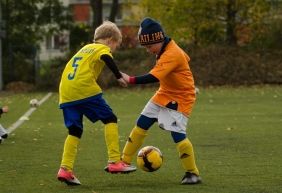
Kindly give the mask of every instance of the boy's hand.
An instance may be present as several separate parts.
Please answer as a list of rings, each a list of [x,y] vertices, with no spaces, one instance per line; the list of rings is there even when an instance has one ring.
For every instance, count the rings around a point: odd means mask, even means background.
[[[121,72],[120,72],[122,76],[123,79],[128,83],[129,83],[129,80],[130,76],[125,73]]]
[[[3,113],[7,113],[9,110],[8,106],[3,106],[2,109]]]
[[[119,78],[121,79],[118,79],[119,84],[123,87],[127,87],[127,83],[123,78]]]

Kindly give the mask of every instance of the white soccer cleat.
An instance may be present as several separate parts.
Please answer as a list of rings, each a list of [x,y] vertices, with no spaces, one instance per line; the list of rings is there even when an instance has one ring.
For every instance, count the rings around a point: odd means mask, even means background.
[[[187,172],[186,172],[181,182],[182,185],[189,185],[198,184],[202,182],[201,177],[193,173]]]
[[[4,127],[0,124],[0,137],[5,139],[6,138],[8,137],[8,133]]]

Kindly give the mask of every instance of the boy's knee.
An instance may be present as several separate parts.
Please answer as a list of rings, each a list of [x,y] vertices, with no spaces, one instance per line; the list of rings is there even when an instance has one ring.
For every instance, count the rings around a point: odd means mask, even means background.
[[[113,123],[117,123],[117,117],[113,114],[112,116],[105,119],[101,119],[101,120],[104,124]]]
[[[186,140],[186,134],[174,132],[172,130],[171,135],[172,137],[174,142],[177,143],[184,140],[185,138]]]
[[[69,134],[70,135],[74,136],[80,138],[81,138],[83,132],[82,128],[80,128],[76,126],[70,126],[69,128],[68,126]]]
[[[136,125],[140,128],[145,129],[143,130],[148,130],[154,123],[155,122],[158,120],[154,118],[150,118],[146,116],[142,115],[138,118],[137,123]]]

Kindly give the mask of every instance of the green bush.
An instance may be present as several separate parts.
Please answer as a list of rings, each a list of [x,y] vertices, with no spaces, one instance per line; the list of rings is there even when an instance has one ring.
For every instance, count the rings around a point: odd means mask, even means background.
[[[211,46],[204,48],[190,47],[185,49],[191,59],[190,66],[194,76],[196,85],[200,86],[223,85],[231,85],[235,86],[242,85],[269,84],[282,84],[282,50],[256,51],[237,47],[217,46]],[[149,72],[155,63],[155,57],[146,52],[144,48],[138,48],[118,51],[114,54],[114,59],[120,70],[130,75],[141,75]],[[62,72],[70,56],[60,58],[56,58],[42,64],[40,70],[40,75],[36,86],[41,89],[52,89],[57,90]],[[119,85],[111,71],[106,67],[105,67],[98,80],[100,86],[104,89]],[[142,85],[146,87],[151,85]]]
[[[263,51],[259,51],[247,50],[242,48],[234,47],[212,46],[205,48],[194,48],[187,52],[191,58],[190,64],[194,75],[195,76],[196,84],[201,85],[242,85],[265,84],[282,84],[282,74],[281,70],[282,64],[282,59],[281,57],[282,51],[277,50],[275,51],[272,50],[268,52]]]
[[[37,89],[42,90],[53,90],[57,91],[58,89],[61,76],[63,70],[68,60],[66,58],[62,57],[58,57],[42,63],[40,67],[39,73],[36,86],[37,86]]]

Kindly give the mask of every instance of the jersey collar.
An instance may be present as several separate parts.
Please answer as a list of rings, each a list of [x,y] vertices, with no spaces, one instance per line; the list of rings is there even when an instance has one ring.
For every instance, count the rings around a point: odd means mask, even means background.
[[[165,48],[171,40],[172,39],[166,36],[164,40],[164,42],[161,49],[159,53],[156,57],[157,61],[158,60],[165,50]]]

